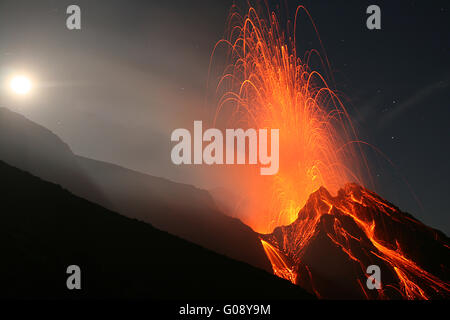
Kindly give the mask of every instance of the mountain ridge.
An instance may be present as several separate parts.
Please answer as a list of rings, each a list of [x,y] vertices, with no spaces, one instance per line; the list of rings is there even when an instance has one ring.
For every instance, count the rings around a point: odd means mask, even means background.
[[[284,258],[284,265],[272,257],[273,269],[281,276],[292,281],[322,298],[341,299],[439,299],[450,297],[450,240],[445,234],[424,224],[374,193],[354,183],[348,183],[333,196],[323,186],[311,195],[306,204],[299,212],[297,219],[289,225],[276,228],[271,234],[260,236],[266,243],[266,252],[275,252]],[[370,265],[380,266],[382,277],[383,290],[368,290],[366,283],[368,275],[365,269]]]
[[[177,183],[163,178],[155,177],[116,165],[75,155],[67,144],[51,131],[6,108],[0,108],[0,159],[13,166],[17,167],[43,179],[60,185],[79,196],[125,216],[143,221],[163,230],[235,259],[251,264],[267,271],[271,271],[271,267],[256,233],[239,220],[228,216],[220,212],[208,192],[186,184]]]

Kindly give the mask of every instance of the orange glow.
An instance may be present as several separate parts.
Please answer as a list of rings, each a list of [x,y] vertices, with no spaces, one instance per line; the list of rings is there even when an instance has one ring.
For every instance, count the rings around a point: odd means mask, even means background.
[[[229,57],[231,61],[218,83],[216,90],[220,98],[214,117],[214,126],[220,124],[230,128],[268,128],[280,130],[280,167],[277,175],[261,177],[256,170],[236,170],[235,175],[238,190],[245,196],[245,203],[241,204],[236,215],[255,230],[262,233],[269,233],[277,226],[289,224],[296,219],[298,212],[304,205],[309,195],[323,185],[333,193],[347,181],[361,182],[359,171],[365,158],[355,147],[356,134],[346,110],[338,97],[328,85],[324,77],[307,64],[316,55],[321,58],[316,50],[306,52],[304,59],[298,58],[295,46],[295,37],[283,32],[274,13],[267,19],[260,18],[255,8],[250,8],[247,15],[243,17],[234,11],[229,15],[229,37],[217,43],[215,51],[223,45],[230,50]],[[310,16],[303,7],[298,7],[297,14],[301,10]]]

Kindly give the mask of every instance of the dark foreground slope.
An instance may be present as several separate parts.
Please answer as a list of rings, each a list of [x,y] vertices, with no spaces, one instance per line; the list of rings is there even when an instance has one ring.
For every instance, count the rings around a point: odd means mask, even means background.
[[[1,197],[0,212],[0,248],[1,256],[0,273],[2,277],[0,297],[10,297],[68,298],[72,297],[93,298],[123,297],[132,298],[204,298],[208,299],[227,298],[307,298],[311,297],[299,288],[266,272],[217,254],[153,228],[148,224],[127,218],[77,197],[56,185],[41,180],[0,161],[0,193]],[[82,272],[82,291],[69,291],[66,287],[66,267],[73,264],[79,265]]]
[[[271,267],[263,249],[257,233],[239,220],[225,215],[218,210],[211,196],[208,192],[186,184],[177,183],[161,178],[151,176],[112,164],[77,156],[77,161],[81,169],[103,193],[107,201],[99,204],[128,217],[147,222],[159,229],[173,234],[217,252],[247,263],[270,272]]]
[[[49,130],[6,108],[0,108],[0,160],[43,179],[60,185],[74,194],[125,216],[147,222],[159,229],[183,238],[219,253],[271,272],[271,267],[256,233],[240,221],[222,214],[217,208],[208,192],[191,186],[144,174],[115,165],[74,155],[69,147],[56,135]]]

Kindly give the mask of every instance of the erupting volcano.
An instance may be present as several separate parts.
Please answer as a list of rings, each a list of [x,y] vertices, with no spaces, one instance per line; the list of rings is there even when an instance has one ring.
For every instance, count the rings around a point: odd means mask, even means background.
[[[450,243],[448,238],[442,233],[426,226],[408,214],[403,212],[374,193],[356,184],[346,184],[334,198],[324,187],[313,193],[292,224],[276,228],[272,234],[261,236],[264,247],[274,269],[274,273],[315,293],[320,298],[367,298],[390,299],[394,298],[417,299],[450,298],[449,268],[450,264],[449,248]],[[366,285],[367,275],[366,270],[369,265],[378,265],[381,270],[381,290],[369,290]]]
[[[307,289],[322,298],[413,299],[448,298],[450,294],[449,273],[449,241],[445,235],[426,226],[362,186],[372,185],[369,167],[362,149],[367,145],[359,140],[349,114],[336,93],[330,88],[325,77],[311,67],[311,61],[317,57],[330,75],[328,58],[322,58],[318,50],[308,50],[302,59],[297,55],[296,30],[300,14],[304,14],[318,32],[306,8],[299,6],[296,11],[293,26],[288,22],[288,32],[283,31],[276,14],[251,8],[244,17],[233,7],[228,20],[228,37],[217,43],[214,53],[222,46],[228,49],[229,63],[217,84],[218,107],[213,117],[214,126],[266,128],[275,128],[280,130],[280,165],[278,175],[261,177],[256,170],[236,170],[235,177],[245,200],[236,205],[236,215],[261,235],[262,244],[271,263],[275,274]],[[366,285],[368,265],[378,265],[381,270],[381,290],[369,290]]]

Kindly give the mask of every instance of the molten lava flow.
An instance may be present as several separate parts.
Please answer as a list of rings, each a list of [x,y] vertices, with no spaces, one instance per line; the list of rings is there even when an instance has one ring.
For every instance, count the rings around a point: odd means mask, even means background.
[[[271,232],[276,226],[288,224],[295,220],[298,212],[304,205],[310,194],[322,186],[334,192],[347,181],[357,181],[361,183],[357,169],[362,167],[359,162],[364,162],[363,156],[356,150],[353,143],[357,139],[346,109],[318,71],[312,70],[308,63],[318,52],[314,50],[306,53],[303,60],[296,55],[295,38],[283,32],[274,13],[267,20],[260,18],[255,8],[250,8],[247,15],[243,17],[233,10],[229,19],[230,31],[227,39],[220,41],[216,46],[215,50],[223,44],[230,49],[229,56],[231,62],[218,82],[217,91],[220,98],[214,117],[214,126],[223,125],[227,127],[256,128],[271,128],[280,130],[280,168],[278,174],[272,177],[262,177],[254,170],[236,171],[235,176],[240,190],[246,197],[246,202],[240,208],[240,218],[258,232]]]
[[[428,295],[421,288],[416,282],[418,280],[423,281],[437,293],[441,292],[450,293],[450,285],[442,281],[423,269],[407,257],[400,247],[400,244],[396,241],[396,249],[390,249],[384,244],[382,239],[378,239],[375,234],[376,226],[375,221],[364,221],[358,217],[358,209],[356,209],[354,203],[357,203],[362,206],[372,206],[375,204],[375,209],[388,216],[396,215],[399,220],[400,215],[396,209],[379,200],[369,192],[364,189],[359,199],[355,199],[355,195],[351,192],[350,197],[344,204],[338,206],[340,210],[354,219],[378,251],[380,253],[372,252],[372,253],[390,264],[395,271],[400,281],[400,288],[406,299],[428,299]]]
[[[274,274],[291,282],[295,284],[296,280],[296,274],[293,269],[286,260],[286,257],[275,248],[269,243],[261,239],[261,242],[266,253],[271,263],[273,268]]]
[[[324,187],[312,194],[305,206],[299,213],[297,220],[290,225],[277,228],[271,235],[260,235],[263,239],[271,244],[271,252],[275,246],[278,260],[284,261],[291,260],[289,271],[296,273],[297,284],[307,286],[319,296],[327,296],[321,293],[327,290],[327,284],[318,285],[315,276],[336,278],[336,274],[324,272],[322,264],[326,263],[326,256],[333,256],[337,268],[341,268],[346,276],[343,283],[342,296],[331,294],[329,298],[343,297],[350,292],[352,297],[388,299],[387,298],[419,299],[450,297],[450,282],[441,278],[448,279],[448,265],[444,265],[449,256],[448,237],[426,226],[387,202],[372,192],[355,184],[347,184],[334,198]],[[381,290],[368,290],[365,285],[367,265],[379,265],[383,273]],[[263,245],[276,273],[285,278],[283,271],[287,268],[270,257],[268,246]],[[317,255],[316,249],[324,250]],[[339,278],[332,281],[339,282]]]

